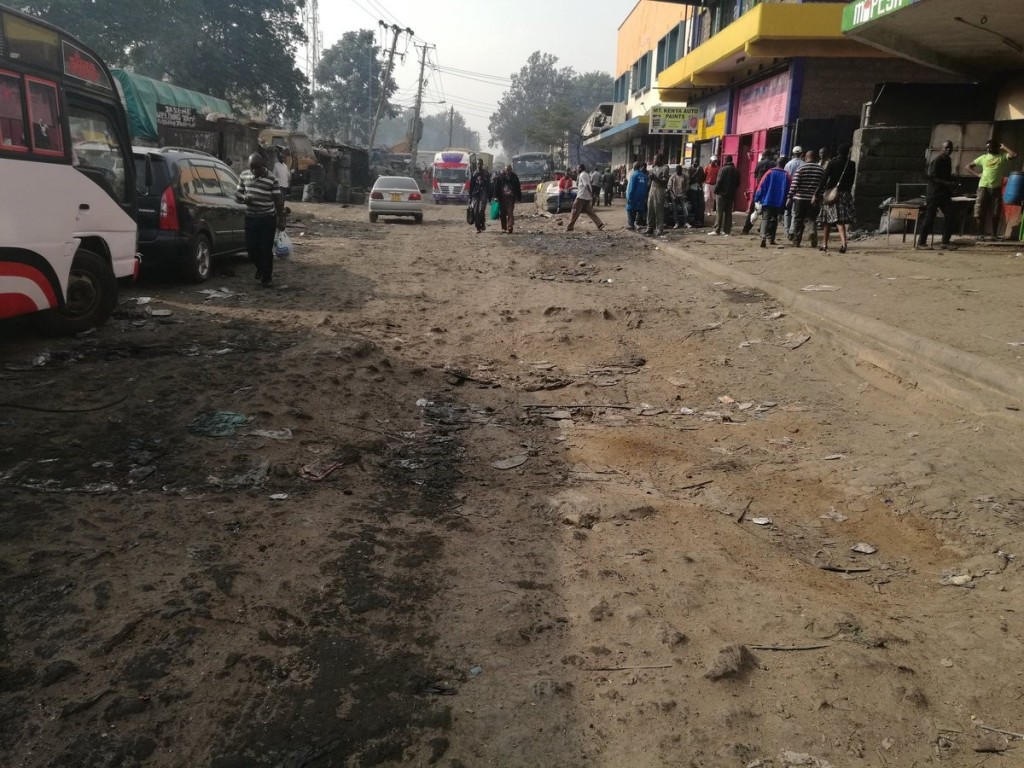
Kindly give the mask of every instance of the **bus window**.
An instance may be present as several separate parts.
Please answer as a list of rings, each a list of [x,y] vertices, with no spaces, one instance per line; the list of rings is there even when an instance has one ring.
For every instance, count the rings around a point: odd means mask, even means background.
[[[72,164],[81,172],[98,183],[118,202],[128,201],[127,179],[122,149],[118,140],[116,131],[108,116],[96,110],[71,102],[68,107],[68,121],[72,144]],[[105,184],[99,181],[105,179]]]
[[[4,72],[0,72],[0,150],[24,152],[28,149],[24,128],[23,97],[21,78]]]
[[[3,12],[2,17],[4,31],[7,41],[7,57],[22,64],[40,67],[56,72],[60,71],[59,58],[59,40],[57,32],[25,19]]]
[[[29,118],[32,126],[31,133],[33,150],[40,154],[62,156],[64,152],[56,86],[55,84],[26,77],[29,91]]]

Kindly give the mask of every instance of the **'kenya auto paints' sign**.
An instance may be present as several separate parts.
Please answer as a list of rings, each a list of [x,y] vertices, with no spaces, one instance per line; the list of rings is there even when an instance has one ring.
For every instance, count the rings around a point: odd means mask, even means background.
[[[918,2],[920,0],[858,0],[847,5],[843,11],[842,31],[845,32]]]

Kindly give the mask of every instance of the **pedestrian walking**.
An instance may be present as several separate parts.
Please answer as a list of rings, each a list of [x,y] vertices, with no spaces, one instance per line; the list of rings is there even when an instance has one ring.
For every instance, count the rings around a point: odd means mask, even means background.
[[[613,198],[616,181],[616,176],[610,169],[604,173],[602,179],[602,186],[605,206],[610,206]]]
[[[647,175],[642,170],[642,164],[637,160],[633,165],[633,169],[628,180],[626,188],[626,198],[627,230],[636,231],[638,215],[646,212],[648,185]]]
[[[804,232],[806,222],[810,221],[810,247],[817,248],[817,220],[819,213],[818,191],[824,182],[825,170],[818,162],[818,156],[816,150],[808,150],[805,156],[805,163],[795,173],[791,183],[789,196],[793,225],[793,242],[796,247],[800,247]]]
[[[470,202],[473,212],[474,224],[478,233],[482,233],[486,228],[486,221],[489,202],[492,198],[492,183],[490,173],[485,169],[483,159],[478,159],[476,170],[471,178],[469,194]]]
[[[593,212],[593,205],[594,191],[589,173],[587,173],[585,165],[580,163],[577,181],[577,197],[573,204],[570,220],[566,229],[567,233],[573,231],[575,223],[579,216],[584,213],[590,217],[600,231],[605,227],[600,218]]]
[[[276,231],[285,229],[285,214],[283,194],[278,180],[267,168],[262,154],[256,152],[249,156],[249,169],[242,172],[235,196],[236,201],[246,205],[244,225],[246,251],[256,267],[256,278],[265,287],[272,287],[274,259],[273,249]]]
[[[724,165],[718,170],[716,183],[714,187],[716,216],[715,226],[712,235],[718,235],[731,236],[731,231],[735,197],[740,185],[740,175],[733,162],[733,157],[727,154],[724,158]]]
[[[520,180],[512,165],[508,164],[503,171],[498,174],[493,184],[493,192],[499,203],[499,215],[502,231],[511,234],[513,230],[515,221],[515,205],[520,202],[522,197]]]
[[[674,174],[670,177],[668,185],[668,192],[672,207],[674,229],[687,228],[691,226],[689,220],[689,203],[688,196],[689,180],[683,169],[682,165],[677,165]]]
[[[754,188],[755,190],[763,177],[769,170],[775,167],[775,159],[772,150],[764,150],[761,154],[760,159],[755,167],[754,174]],[[753,227],[753,217],[755,202],[751,193],[746,214],[746,218],[741,233],[745,235],[750,233]]]
[[[998,228],[1002,212],[1002,183],[1009,173],[1009,161],[1017,157],[1017,153],[993,139],[986,142],[986,154],[980,156],[968,165],[968,169],[975,175],[980,177],[975,206],[975,214],[979,230],[979,239],[984,239],[986,224],[991,220],[993,240],[1000,239]]]
[[[705,207],[703,189],[705,176],[704,169],[699,163],[693,163],[688,170],[689,182],[688,197],[690,204],[690,211],[691,225],[704,227],[705,223],[704,217]]]
[[[710,214],[715,212],[715,188],[719,171],[720,170],[718,156],[712,155],[708,164],[704,169],[704,173],[705,177],[703,186],[705,210],[705,215]]]
[[[761,206],[760,247],[765,248],[767,244],[775,246],[778,223],[780,217],[785,207],[789,194],[790,178],[785,169],[786,162],[785,158],[779,158],[775,168],[770,169],[763,175],[753,196],[754,204]]]
[[[804,163],[802,147],[798,145],[793,148],[791,155],[791,159],[786,163],[785,168],[791,179],[795,176],[796,172]],[[793,238],[792,213],[792,207],[788,202],[784,214],[784,225],[787,237],[791,242]]]
[[[819,223],[823,228],[823,243],[818,249],[823,252],[828,252],[830,229],[835,226],[841,240],[840,253],[846,253],[848,248],[847,235],[847,227],[854,222],[855,212],[852,190],[856,173],[856,164],[849,157],[851,148],[849,144],[844,144],[839,147],[836,157],[832,158],[825,169],[825,177],[820,191],[821,207],[819,215]]]
[[[947,140],[943,143],[941,152],[929,161],[926,172],[928,181],[925,210],[922,219],[915,248],[930,250],[928,238],[931,233],[937,210],[941,211],[944,218],[944,227],[941,243],[943,248],[951,248],[951,235],[955,230],[952,198],[958,185],[952,171],[952,161],[953,143]]]
[[[661,236],[664,232],[666,199],[667,195],[667,187],[670,174],[669,166],[665,164],[664,157],[660,154],[655,156],[649,175],[650,186],[648,191],[647,214],[647,223],[646,234]]]

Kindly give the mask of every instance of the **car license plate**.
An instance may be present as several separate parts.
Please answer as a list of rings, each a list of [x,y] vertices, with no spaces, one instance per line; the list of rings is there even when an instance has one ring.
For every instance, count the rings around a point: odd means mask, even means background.
[[[396,193],[390,193],[390,198],[392,202],[400,202],[401,200],[401,195]]]

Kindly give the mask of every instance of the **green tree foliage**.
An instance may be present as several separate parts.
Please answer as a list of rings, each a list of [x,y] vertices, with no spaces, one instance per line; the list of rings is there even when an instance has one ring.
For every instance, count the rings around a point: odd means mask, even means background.
[[[315,74],[314,103],[311,119],[314,131],[319,136],[364,144],[368,142],[381,91],[384,70],[378,46],[372,30],[347,31],[340,40],[325,51]],[[392,76],[386,85],[385,96],[389,100],[398,88]],[[385,108],[384,117],[393,117],[397,111],[388,103]]]
[[[110,66],[132,68],[135,72],[228,100],[240,107],[263,110],[271,115],[297,117],[309,103],[309,88],[305,77],[295,64],[296,48],[306,40],[299,14],[306,0],[17,0],[13,4],[67,30],[95,49]]]
[[[589,114],[603,101],[610,100],[614,81],[608,73],[596,72],[578,74],[570,67],[558,68],[558,57],[537,51],[532,53],[523,69],[511,76],[512,83],[499,102],[497,111],[491,115],[489,126],[491,147],[501,144],[509,155],[531,150],[543,150],[568,144],[578,146],[580,128]]]

